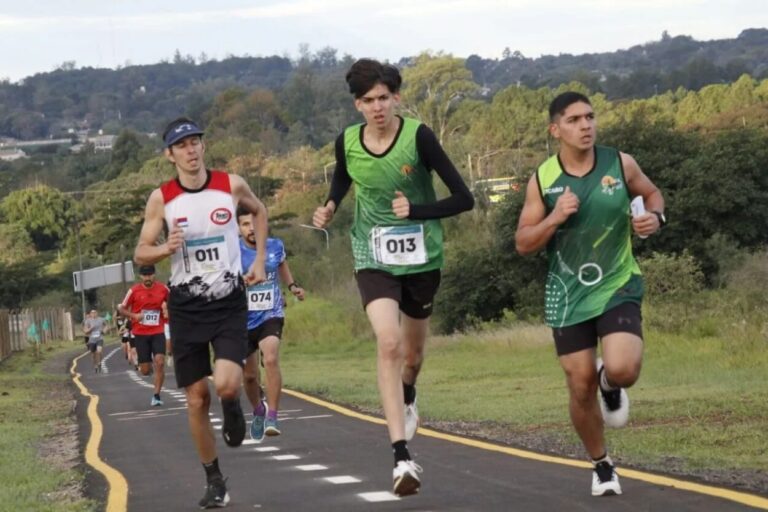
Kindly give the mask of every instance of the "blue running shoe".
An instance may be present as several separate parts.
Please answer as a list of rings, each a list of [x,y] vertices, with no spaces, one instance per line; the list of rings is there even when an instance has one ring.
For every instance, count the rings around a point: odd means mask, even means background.
[[[254,414],[250,428],[250,436],[252,440],[258,443],[262,443],[265,433],[265,419],[267,411],[266,404],[264,402],[265,408],[264,415],[258,415]]]
[[[281,432],[278,427],[278,420],[275,418],[271,418],[267,417],[265,421],[265,427],[264,431],[266,436],[277,436],[281,434]]]

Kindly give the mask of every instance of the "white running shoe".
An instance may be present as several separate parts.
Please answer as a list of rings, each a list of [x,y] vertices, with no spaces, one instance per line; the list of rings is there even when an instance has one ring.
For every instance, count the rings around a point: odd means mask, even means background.
[[[404,409],[405,427],[405,440],[410,441],[415,435],[418,429],[420,422],[416,400],[411,404],[406,404]]]
[[[592,496],[600,496],[621,495],[622,492],[618,477],[614,467],[610,461],[602,461],[594,466],[592,474],[592,486],[591,490]]]
[[[625,426],[627,424],[629,416],[629,402],[628,395],[624,389],[620,388],[610,391],[604,391],[599,384],[604,365],[602,359],[598,358],[596,362],[598,374],[599,403],[604,423],[607,427],[618,428]]]
[[[418,475],[423,472],[422,468],[411,459],[406,461],[399,461],[393,471],[393,494],[400,497],[412,495],[418,493],[421,483]]]

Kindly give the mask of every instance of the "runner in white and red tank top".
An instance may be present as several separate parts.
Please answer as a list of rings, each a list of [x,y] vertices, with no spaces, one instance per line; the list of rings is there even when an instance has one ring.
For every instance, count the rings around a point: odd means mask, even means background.
[[[245,435],[245,423],[239,400],[243,363],[247,349],[247,308],[244,283],[253,284],[265,281],[264,256],[266,252],[267,210],[240,176],[206,169],[203,161],[205,146],[202,139],[203,131],[190,119],[180,118],[170,122],[163,135],[165,157],[176,167],[177,177],[153,191],[147,203],[144,222],[134,257],[138,264],[149,265],[170,256],[172,269],[168,307],[171,331],[174,337],[173,356],[177,385],[185,389],[191,433],[206,473],[207,483],[206,493],[199,504],[203,508],[226,506],[229,499],[224,479],[220,471],[209,416],[210,395],[207,378],[212,373],[216,392],[221,400],[224,419],[222,434],[227,445],[239,447]],[[242,277],[236,211],[238,204],[253,215],[259,257],[246,275]],[[168,230],[167,241],[156,244],[165,226]],[[211,370],[209,345],[213,347],[215,363]]]

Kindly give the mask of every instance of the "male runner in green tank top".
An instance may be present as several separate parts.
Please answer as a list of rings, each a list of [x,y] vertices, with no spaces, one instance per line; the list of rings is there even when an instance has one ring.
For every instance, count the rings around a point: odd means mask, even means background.
[[[313,225],[322,228],[328,224],[350,186],[355,184],[355,218],[351,233],[356,278],[364,306],[377,340],[378,385],[395,459],[393,474],[393,492],[401,497],[419,491],[421,468],[411,459],[407,444],[418,428],[415,384],[421,365],[433,299],[438,289],[443,258],[442,228],[439,219],[473,208],[473,198],[458,172],[448,158],[431,130],[416,120],[395,116],[395,108],[399,102],[400,74],[396,68],[370,59],[361,59],[352,66],[346,77],[357,108],[364,116],[366,123],[348,127],[336,140],[336,165],[328,201],[314,212]],[[450,191],[450,196],[440,200],[436,199],[430,170],[435,170]]]
[[[560,142],[559,152],[544,162],[529,181],[516,235],[517,251],[524,255],[534,253],[546,247],[549,268],[545,290],[545,321],[553,330],[556,350],[569,387],[571,420],[593,462],[592,495],[622,494],[612,460],[607,455],[604,437],[604,425],[622,427],[628,419],[629,401],[624,389],[634,384],[639,376],[642,360],[643,344],[640,306],[643,294],[643,283],[640,271],[632,253],[631,233],[646,237],[656,232],[665,222],[663,197],[632,157],[615,149],[595,145],[595,116],[588,98],[576,92],[565,92],[550,103],[550,134]],[[641,196],[645,212],[631,216],[630,200]],[[602,342],[602,360],[595,358],[598,339]]]

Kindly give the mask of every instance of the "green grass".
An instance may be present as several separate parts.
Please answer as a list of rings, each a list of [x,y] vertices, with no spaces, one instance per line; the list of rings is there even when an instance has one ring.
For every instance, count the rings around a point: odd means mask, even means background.
[[[627,428],[606,431],[613,457],[629,465],[687,472],[698,469],[768,471],[765,434],[768,429],[768,383],[764,373],[768,363],[768,341],[764,338],[742,338],[736,330],[732,338],[722,336],[723,329],[708,329],[704,337],[665,334],[652,330],[647,331],[643,375],[630,392],[632,407],[630,423]],[[583,456],[567,413],[567,394],[563,374],[557,362],[549,330],[543,326],[517,326],[452,336],[432,336],[428,342],[425,363],[419,381],[420,411],[425,422],[473,422],[494,426],[507,442],[526,445],[532,433],[570,455]],[[371,332],[359,328],[366,318],[358,306],[356,311],[315,297],[288,309],[281,363],[285,387],[323,395],[328,399],[380,412],[376,383],[375,343]],[[541,441],[536,447],[548,447]]]
[[[63,371],[52,375],[43,369],[45,362],[55,355],[74,349],[74,343],[63,344],[53,343],[43,347],[41,359],[36,359],[30,349],[15,354],[0,364],[0,451],[3,461],[0,465],[0,510],[32,510],[44,512],[67,511],[89,511],[97,509],[95,502],[80,497],[84,477],[76,467],[80,460],[75,443],[73,453],[62,455],[60,448],[64,443],[62,432],[72,429],[73,419],[70,415],[71,407],[71,394],[67,385],[69,378]]]

